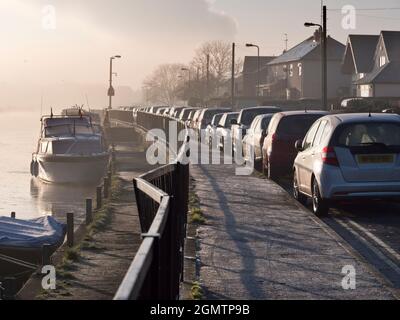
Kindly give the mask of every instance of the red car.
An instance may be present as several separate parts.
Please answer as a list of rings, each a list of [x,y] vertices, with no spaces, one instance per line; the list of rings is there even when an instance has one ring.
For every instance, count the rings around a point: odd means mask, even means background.
[[[276,113],[271,120],[268,129],[268,134],[264,141],[262,149],[263,164],[262,162],[263,173],[270,179],[275,179],[281,176],[291,173],[294,160],[298,152],[295,147],[295,142],[298,140],[303,139],[308,130],[315,121],[329,113],[325,111],[319,111],[311,110],[309,111],[292,111]]]

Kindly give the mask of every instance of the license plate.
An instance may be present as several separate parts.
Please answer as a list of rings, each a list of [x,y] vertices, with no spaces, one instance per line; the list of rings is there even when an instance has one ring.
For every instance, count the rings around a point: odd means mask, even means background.
[[[370,164],[389,163],[393,163],[394,161],[394,155],[392,154],[375,154],[373,155],[357,155],[357,159],[358,163],[363,164]]]

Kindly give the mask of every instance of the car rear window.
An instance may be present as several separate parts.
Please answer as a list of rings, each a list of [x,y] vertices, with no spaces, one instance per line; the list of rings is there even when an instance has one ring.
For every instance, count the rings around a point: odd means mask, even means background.
[[[290,135],[301,137],[305,135],[315,121],[322,117],[324,115],[295,115],[291,116],[286,116],[282,118],[277,128],[277,132],[281,134]]]
[[[267,118],[263,118],[262,121],[261,126],[261,130],[263,130],[267,129],[271,120],[271,117],[265,117]]]
[[[241,114],[240,118],[238,122],[241,124],[248,126],[249,126],[256,116],[263,114],[274,113],[277,111],[277,110],[269,108],[261,108],[259,109],[243,110]]]
[[[400,146],[400,123],[386,122],[370,122],[368,123],[356,123],[343,125],[338,128],[335,134],[334,143],[335,146],[349,147],[360,146],[365,146],[379,144],[389,146]]]
[[[205,111],[201,120],[203,124],[211,122],[212,119],[214,115],[225,112],[228,110],[213,109],[215,110],[207,110]]]

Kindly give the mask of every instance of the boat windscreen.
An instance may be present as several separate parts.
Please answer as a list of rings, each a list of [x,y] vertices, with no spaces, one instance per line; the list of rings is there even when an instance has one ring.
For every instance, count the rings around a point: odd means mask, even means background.
[[[68,154],[85,155],[89,155],[93,154],[102,153],[104,150],[101,140],[85,140],[81,141],[77,140],[61,140],[59,141],[53,141],[52,144],[53,150],[53,154]]]
[[[73,134],[71,126],[68,124],[65,124],[61,125],[49,126],[45,128],[45,137],[55,137],[66,136],[70,136]]]

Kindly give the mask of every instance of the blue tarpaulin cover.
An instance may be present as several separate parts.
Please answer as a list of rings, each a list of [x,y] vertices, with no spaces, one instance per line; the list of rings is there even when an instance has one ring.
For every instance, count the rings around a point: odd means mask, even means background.
[[[24,220],[15,219],[8,217],[0,217],[0,246],[28,248],[40,248],[45,244],[56,245],[63,241],[65,234],[65,225],[58,222],[51,216],[44,216],[36,219]]]

